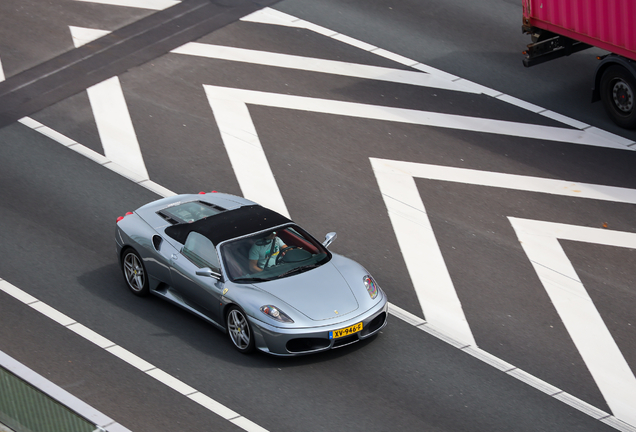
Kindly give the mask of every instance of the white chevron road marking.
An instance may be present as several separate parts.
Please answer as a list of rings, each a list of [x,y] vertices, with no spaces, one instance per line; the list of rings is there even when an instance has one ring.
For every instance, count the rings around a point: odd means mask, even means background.
[[[488,133],[556,142],[563,142],[619,149],[626,149],[622,144],[618,144],[615,140],[585,131],[566,128],[562,128],[474,117],[383,106],[333,100],[223,87],[204,85],[208,94],[214,94],[217,99],[236,100],[249,104],[343,116],[453,129],[476,132]]]
[[[115,76],[88,88],[87,92],[104,152],[105,156],[121,166],[133,172],[143,179],[149,178],[134,128],[120,83],[119,78]],[[92,38],[88,38],[84,29],[70,26],[75,46],[78,47],[103,35],[103,30],[91,33]]]
[[[370,158],[386,207],[415,289],[427,321],[445,333],[467,342],[472,336],[429,220],[427,212],[414,180],[418,178],[557,195],[570,197],[636,204],[636,190],[630,189],[557,180],[390,160]],[[636,234],[514,218],[510,217],[511,222],[524,249],[589,370],[615,416],[625,422],[636,425],[636,379],[586,291],[557,239],[563,239],[636,249]]]
[[[636,233],[623,232],[508,217],[523,248],[526,253],[572,339],[610,408],[616,417],[630,424],[636,424],[636,378],[626,361],[559,242],[560,239],[636,249]]]

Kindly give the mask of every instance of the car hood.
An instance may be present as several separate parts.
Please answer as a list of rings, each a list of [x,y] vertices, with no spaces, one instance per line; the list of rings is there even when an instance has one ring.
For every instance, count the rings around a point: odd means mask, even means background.
[[[330,262],[319,267],[300,274],[281,279],[258,284],[258,288],[278,298],[298,311],[315,321],[326,320],[346,315],[358,309],[359,305],[348,283],[333,263]]]

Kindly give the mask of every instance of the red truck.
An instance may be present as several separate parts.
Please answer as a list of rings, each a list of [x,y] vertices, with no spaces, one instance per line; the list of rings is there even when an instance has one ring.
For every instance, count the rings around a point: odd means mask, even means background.
[[[532,41],[527,47],[523,64],[528,67],[577,52],[593,46],[610,52],[597,58],[601,60],[596,70],[592,92],[592,103],[602,99],[605,108],[612,120],[621,127],[632,129],[636,128],[636,0],[523,0],[523,32],[531,35]]]

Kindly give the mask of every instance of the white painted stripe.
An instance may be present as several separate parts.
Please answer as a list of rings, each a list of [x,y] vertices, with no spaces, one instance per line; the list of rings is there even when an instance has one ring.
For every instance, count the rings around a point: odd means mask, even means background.
[[[389,302],[389,313],[399,318],[409,324],[413,326],[417,326],[421,325],[426,324],[426,321],[415,315]]]
[[[403,123],[505,135],[549,141],[553,141],[613,148],[626,149],[610,139],[584,131],[522,123],[406,109],[315,98],[205,85],[207,93],[213,92],[218,99],[236,100],[251,104],[359,118],[389,121]]]
[[[121,166],[133,172],[143,179],[148,179],[148,175],[123,93],[118,77],[113,77],[86,89],[89,98],[104,151],[106,157]]]
[[[80,336],[104,349],[110,353],[165,385],[178,392],[185,395],[205,408],[249,432],[266,432],[268,431],[214,400],[200,393],[189,385],[159,369],[150,363],[129,351],[117,345],[110,346],[108,339],[87,328],[46,304],[40,301],[6,281],[0,279],[0,290],[6,293],[73,331]],[[124,428],[112,422],[105,429],[111,432],[129,432]]]
[[[591,134],[596,135],[604,139],[610,140],[614,140],[618,145],[623,146],[631,146],[635,144],[634,140],[627,139],[598,128],[594,127],[590,127],[586,129],[586,132]],[[635,149],[629,148],[630,151]]]
[[[197,390],[180,380],[160,369],[155,368],[145,372],[154,378],[158,381],[178,392],[184,395],[192,394],[197,392]]]
[[[167,197],[176,195],[176,193],[154,182],[147,180],[137,183],[154,192],[158,195],[163,197]]]
[[[514,97],[507,95],[503,94],[496,97],[496,98],[502,101],[506,102],[510,104],[524,109],[535,113],[539,113],[546,110],[543,108]]]
[[[47,304],[40,301],[38,301],[29,304],[29,306],[63,326],[67,326],[71,324],[75,323],[75,321],[69,317],[53,308]]]
[[[412,67],[420,63],[416,61],[403,56],[386,50],[381,48],[377,48],[372,51],[375,54],[395,62],[402,64],[406,66]]]
[[[554,394],[554,398],[561,401],[586,414],[598,420],[605,418],[610,416],[607,413],[565,392],[562,392],[555,395]]]
[[[128,167],[124,167],[117,163],[108,161],[103,164],[108,165],[112,164],[113,165],[108,167],[108,168],[124,177],[125,177],[136,183],[140,184],[148,180],[147,176],[142,176],[135,172],[131,171]]]
[[[415,327],[429,334],[434,337],[443,341],[458,349],[463,350],[471,346],[466,343],[465,340],[459,340],[454,337],[454,335],[450,335],[444,332],[444,331],[433,326],[428,323]]]
[[[41,128],[45,126],[41,123],[29,117],[24,117],[22,118],[17,121],[28,127],[37,131],[40,127]],[[70,141],[74,141],[66,137],[61,134],[58,135],[65,138],[65,139],[69,139]],[[62,144],[63,142],[59,140],[55,140]]]
[[[469,354],[487,364],[501,371],[506,372],[510,371],[517,368],[509,363],[504,361],[481,349],[473,346],[467,346],[461,350]]]
[[[289,217],[289,214],[251,119],[247,106],[241,101],[231,97],[227,97],[225,93],[218,93],[215,87],[203,85],[217,123],[231,163],[244,197]]]
[[[288,14],[268,7],[254,12],[242,18],[241,21],[252,22],[264,24],[302,28],[307,22]]]
[[[549,110],[546,110],[539,113],[541,115],[554,120],[575,128],[580,129],[585,129],[590,127],[590,125],[554,112]]]
[[[372,51],[378,48],[378,47],[339,33],[333,36],[333,40],[334,39],[349,45],[365,51]]]
[[[636,432],[636,427],[627,424],[616,418],[612,416],[611,416],[600,419],[600,421],[618,430],[625,432]]]
[[[150,363],[127,350],[120,346],[116,345],[111,347],[106,348],[106,351],[114,355],[122,360],[127,363],[143,372],[147,372],[147,371],[155,368],[155,366]]]
[[[559,242],[562,239],[636,249],[636,233],[623,232],[508,217],[519,239],[519,240],[579,352],[614,415],[618,418],[630,424],[636,424],[636,378],[626,361]]]
[[[29,305],[33,303],[38,301],[37,299],[24,291],[19,289],[8,282],[4,280],[0,280],[0,289],[23,303]]]
[[[194,42],[193,41],[171,51],[173,53],[240,62],[307,71],[353,77],[364,79],[384,81],[419,86],[474,93],[474,91],[459,84],[424,73],[397,69],[313,58],[268,52],[206,44]]]
[[[5,76],[3,68],[1,58],[0,61],[0,82],[4,81],[5,80]]]
[[[87,92],[104,152],[106,157],[135,174],[142,179],[149,179],[148,175],[121,86],[119,78],[115,76],[88,88]],[[99,36],[99,32],[76,27],[69,27],[75,44],[79,46]]]
[[[515,368],[506,372],[507,374],[514,377],[519,380],[551,396],[556,395],[563,392],[556,387],[520,369]]]
[[[223,405],[206,395],[198,392],[192,394],[188,395],[189,398],[203,407],[215,413],[225,419],[228,420],[239,417],[241,415]]]
[[[7,370],[29,384],[50,397],[56,401],[95,425],[102,428],[103,431],[114,432],[131,432],[128,429],[120,425],[110,418],[50,381],[11,357],[0,350],[0,366]],[[0,429],[5,430],[1,426]]]
[[[636,204],[636,190],[632,189],[560,180],[500,173],[409,162],[370,158],[372,166],[392,173],[396,176],[404,175],[419,178],[452,182],[524,191],[550,194],[570,197]]]
[[[180,1],[170,0],[74,0],[76,1],[101,4],[118,6],[139,8],[153,10],[162,10],[170,7],[180,3]]]
[[[101,348],[106,348],[111,347],[115,345],[113,342],[88,328],[82,324],[76,322],[66,327],[83,337]]]
[[[73,26],[69,26],[69,27],[74,45],[77,48],[102,37],[110,33],[110,31],[80,27]],[[75,0],[78,1],[83,1],[81,0]]]
[[[77,144],[77,142],[67,137],[52,129],[47,127],[40,123],[35,120],[28,117],[21,118],[17,121],[31,128],[48,137],[67,147],[72,145]]]
[[[92,160],[97,163],[101,165],[105,165],[107,163],[111,161],[104,156],[82,145],[75,144],[69,146],[69,148],[87,158]],[[45,133],[42,134],[50,137],[59,142],[61,142]]]
[[[241,416],[230,420],[233,424],[249,432],[266,432],[267,430],[255,423],[244,417]]]
[[[371,163],[407,268],[416,293],[426,319],[431,325],[464,344],[476,345],[437,241],[416,185],[412,176],[389,168],[384,164],[379,164],[372,158]]]

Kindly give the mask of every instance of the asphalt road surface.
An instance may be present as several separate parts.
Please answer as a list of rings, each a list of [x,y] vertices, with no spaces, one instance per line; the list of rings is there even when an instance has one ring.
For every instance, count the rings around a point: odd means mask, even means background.
[[[116,38],[153,21],[153,14],[177,2],[149,1],[126,6],[74,0],[32,1],[4,0],[0,6],[0,61],[7,81],[0,85],[1,108],[29,105],[24,118],[0,128],[0,333],[0,349],[132,431],[192,430],[547,431],[636,430],[636,367],[634,189],[634,132],[615,128],[598,104],[589,104],[595,52],[591,50],[526,70],[519,54],[528,40],[520,33],[521,5],[514,1],[282,1],[271,9],[224,26],[172,51],[120,69],[109,61],[111,79],[90,81],[96,61],[65,78],[69,95],[11,99],[7,92],[44,82],[48,71],[72,67],[68,59],[97,52],[91,40],[114,31],[109,40],[125,51],[135,42]],[[318,355],[288,359],[235,353],[225,335],[185,312],[156,298],[139,299],[127,291],[116,258],[113,238],[115,218],[165,194],[212,190],[242,195],[287,214],[319,239],[332,230],[339,234],[331,249],[360,262],[373,273],[394,307],[387,327],[373,340]],[[72,330],[77,322],[113,343],[101,344]],[[69,318],[42,313],[44,303]],[[20,290],[41,302],[11,296]],[[151,45],[157,34],[138,43]]]

